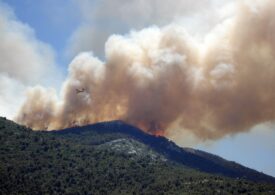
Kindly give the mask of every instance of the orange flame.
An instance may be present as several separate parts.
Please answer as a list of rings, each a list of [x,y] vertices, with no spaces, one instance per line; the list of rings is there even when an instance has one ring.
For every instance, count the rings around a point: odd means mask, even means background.
[[[157,130],[153,132],[153,136],[154,135],[158,137],[164,137],[165,135],[165,131],[163,130]]]

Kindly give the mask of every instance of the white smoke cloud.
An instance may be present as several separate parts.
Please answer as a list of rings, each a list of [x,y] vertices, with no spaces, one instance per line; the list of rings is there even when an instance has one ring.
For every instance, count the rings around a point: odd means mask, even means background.
[[[138,126],[151,133],[162,134],[177,139],[179,133],[205,140],[213,140],[248,130],[257,124],[274,121],[275,93],[274,89],[275,77],[274,65],[275,59],[275,40],[273,35],[275,31],[273,8],[275,4],[273,0],[267,0],[252,7],[243,0],[237,4],[234,16],[227,18],[213,29],[201,42],[192,36],[183,26],[174,24],[163,27],[155,26],[138,31],[133,31],[125,35],[112,35],[105,44],[105,61],[100,60],[90,53],[84,53],[76,57],[70,65],[68,78],[63,85],[61,99],[57,102],[54,93],[51,99],[46,91],[34,89],[21,109],[17,119],[21,123],[36,129],[55,129],[101,121],[121,119]],[[34,105],[32,99],[38,99],[39,103]],[[43,113],[44,107],[48,109]]]
[[[210,31],[213,27],[219,23],[225,18],[232,16],[234,11],[235,0],[177,0],[173,1],[165,0],[112,0],[103,0],[97,3],[93,1],[85,0],[80,1],[76,1],[76,3],[79,7],[83,17],[83,22],[75,32],[71,38],[67,53],[72,56],[84,51],[92,51],[97,55],[104,58],[104,44],[110,35],[115,34],[125,34],[131,29],[139,30],[147,26],[156,25],[162,27],[172,23],[178,24],[184,26],[187,31],[196,36],[202,37]]]
[[[0,88],[0,115],[12,118],[16,112],[20,104],[24,99],[24,92],[27,86],[38,84],[49,85],[54,85],[57,79],[47,78],[50,75],[56,75],[60,76],[55,66],[54,53],[50,46],[38,40],[37,39],[33,30],[26,24],[24,24],[17,19],[12,9],[5,4],[0,2]]]

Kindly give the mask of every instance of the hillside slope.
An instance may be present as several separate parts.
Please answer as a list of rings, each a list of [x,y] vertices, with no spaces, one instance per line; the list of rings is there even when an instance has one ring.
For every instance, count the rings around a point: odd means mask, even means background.
[[[275,178],[246,167],[234,162],[226,160],[218,156],[205,152],[199,150],[195,150],[191,148],[182,148],[178,146],[173,142],[169,140],[164,137],[158,137],[145,133],[141,130],[135,127],[125,123],[121,121],[113,121],[109,122],[103,122],[81,127],[76,127],[54,132],[53,133],[62,135],[68,137],[73,135],[74,140],[78,137],[81,141],[85,140],[86,133],[92,132],[100,134],[105,136],[113,134],[119,137],[129,137],[143,143],[158,153],[164,156],[168,159],[194,169],[208,173],[212,173],[234,178],[241,178],[251,180],[250,181],[275,183]]]
[[[204,193],[208,194],[219,193],[227,194],[238,193],[244,193],[257,194],[262,193],[271,194],[275,192],[275,185],[255,183],[239,179],[231,179],[224,177],[200,172],[178,163],[174,163],[165,155],[158,152],[153,148],[135,138],[116,131],[105,133],[97,125],[93,126],[98,131],[93,131],[89,126],[81,128],[76,128],[58,132],[35,132],[30,129],[23,127],[1,117],[0,119],[0,194],[186,194],[199,194]]]

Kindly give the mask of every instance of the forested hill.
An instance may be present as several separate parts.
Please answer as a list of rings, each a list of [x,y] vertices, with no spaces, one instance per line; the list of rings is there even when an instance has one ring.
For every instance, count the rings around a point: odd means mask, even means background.
[[[182,148],[178,146],[173,142],[164,137],[150,135],[137,128],[122,121],[112,121],[108,122],[103,122],[81,127],[77,127],[61,130],[56,131],[52,133],[63,135],[68,138],[69,137],[73,138],[72,142],[78,140],[83,143],[85,139],[89,144],[91,141],[91,136],[86,136],[89,135],[96,134],[103,135],[99,137],[105,138],[110,135],[120,137],[124,137],[133,139],[144,144],[158,153],[162,155],[166,158],[170,160],[194,169],[204,172],[221,175],[234,178],[241,178],[251,180],[251,181],[275,183],[275,178],[246,167],[234,162],[226,160],[218,156],[209,153],[194,149],[190,148]],[[95,142],[100,142],[101,139],[96,139]]]
[[[35,132],[30,129],[26,128],[4,118],[0,118],[0,194],[185,194],[208,194],[221,193],[225,194],[240,193],[260,194],[258,193],[275,194],[275,188],[274,184],[257,183],[242,179],[234,179],[214,174],[206,173],[170,159],[170,157],[158,151],[153,147],[142,141],[122,132],[114,131],[90,130],[88,125],[85,129],[77,128],[58,132]]]

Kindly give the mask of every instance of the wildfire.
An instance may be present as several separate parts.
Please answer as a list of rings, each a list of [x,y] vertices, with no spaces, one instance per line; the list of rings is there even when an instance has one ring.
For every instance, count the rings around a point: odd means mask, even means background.
[[[156,132],[155,130],[153,134],[158,137],[162,136],[163,138],[165,135],[165,131],[163,130],[156,130]]]
[[[138,122],[140,123],[134,123],[132,124],[138,127],[145,132],[149,134],[157,136],[157,137],[162,136],[164,137],[166,134],[165,135],[165,130],[162,129],[166,128],[160,123],[152,122],[143,121]]]

